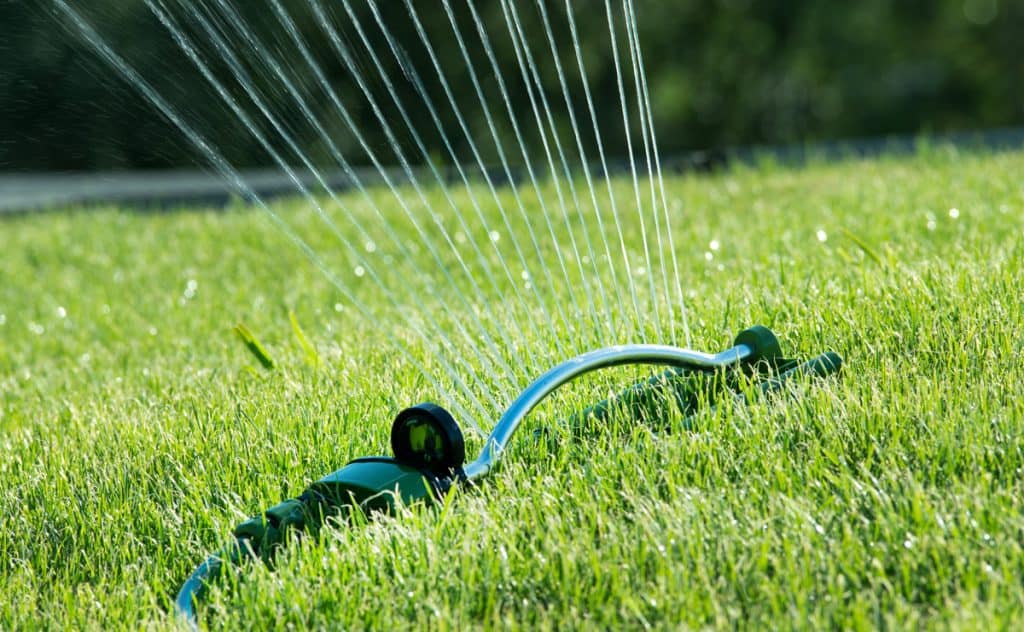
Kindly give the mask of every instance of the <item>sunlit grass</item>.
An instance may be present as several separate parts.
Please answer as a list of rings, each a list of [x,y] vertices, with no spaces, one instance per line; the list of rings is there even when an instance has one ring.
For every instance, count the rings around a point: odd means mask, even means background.
[[[804,355],[835,348],[848,362],[843,380],[799,387],[799,397],[720,411],[701,420],[694,432],[657,435],[630,425],[580,441],[532,442],[525,431],[498,475],[441,509],[415,510],[290,549],[273,572],[254,566],[225,582],[202,611],[204,623],[228,629],[282,627],[463,629],[469,627],[861,627],[1014,627],[1024,615],[1024,371],[1022,367],[1024,154],[973,155],[931,147],[915,157],[785,168],[770,165],[668,181],[694,346],[719,351],[742,327],[761,322],[779,332],[785,350]],[[130,628],[176,625],[168,609],[182,579],[244,519],[358,456],[386,453],[390,419],[401,407],[438,396],[406,359],[381,342],[375,324],[359,318],[324,277],[256,210],[238,207],[225,212],[193,211],[143,216],[113,209],[51,213],[0,222],[0,628]],[[346,266],[310,212],[293,203],[280,206],[297,229],[332,265]],[[525,326],[521,342],[542,357],[555,358],[557,344],[541,327]],[[579,389],[539,412],[543,420],[590,402],[595,392]],[[430,351],[393,320],[385,323],[432,370],[438,369]],[[264,369],[232,330],[240,321],[275,368]],[[372,286],[356,285],[359,298],[385,315],[391,310]]]

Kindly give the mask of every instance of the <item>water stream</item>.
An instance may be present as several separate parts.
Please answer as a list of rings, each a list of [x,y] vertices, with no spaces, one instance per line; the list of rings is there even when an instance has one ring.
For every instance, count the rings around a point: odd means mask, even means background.
[[[539,0],[535,5],[500,0],[501,21],[487,20],[472,0],[442,0],[437,19],[427,20],[413,0],[393,3],[309,0],[304,13],[278,0],[262,0],[273,34],[249,22],[234,0],[141,0],[204,84],[294,186],[295,192],[338,246],[338,254],[311,246],[287,212],[260,198],[185,110],[157,90],[143,67],[113,47],[101,21],[64,0],[51,0],[60,20],[155,108],[244,199],[262,210],[336,288],[349,316],[362,318],[470,425],[483,432],[528,379],[560,360],[596,346],[632,342],[690,343],[673,223],[662,172],[633,0],[583,6]],[[590,85],[577,12],[603,12],[605,54],[614,63],[615,99],[599,98]],[[624,134],[629,178],[611,178],[607,134]],[[600,129],[599,109],[615,108],[621,116],[621,130]],[[344,193],[332,190],[327,173],[340,167],[354,189]],[[357,165],[372,164],[380,183],[363,182]],[[547,345],[524,345],[524,339],[539,332]]]

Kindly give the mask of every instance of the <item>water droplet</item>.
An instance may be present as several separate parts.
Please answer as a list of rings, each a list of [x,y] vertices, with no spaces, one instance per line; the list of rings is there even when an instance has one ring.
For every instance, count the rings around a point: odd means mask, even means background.
[[[196,294],[198,285],[197,280],[191,279],[186,283],[186,288],[183,294],[183,298],[187,300],[193,298]]]
[[[591,260],[589,256],[584,255],[582,258],[582,263],[587,264],[589,264]]]
[[[524,285],[525,289],[529,290],[530,289],[533,287],[531,282],[527,281]]]
[[[522,270],[520,275],[523,280],[528,280],[530,279],[530,275],[528,271],[526,270]]]
[[[714,251],[718,251],[720,248],[720,242],[716,239],[712,239],[709,244],[709,246],[710,250]]]
[[[364,245],[366,252],[371,253],[376,252],[377,248],[375,242],[371,241],[367,241]]]
[[[28,328],[30,332],[36,335],[41,335],[45,333],[45,328],[40,324],[33,322],[28,322]]]
[[[708,251],[704,253],[704,257],[706,261],[712,261],[714,257],[713,253],[709,251]]]
[[[955,207],[949,209],[948,213],[950,218],[955,219],[957,219],[960,215],[960,210]]]
[[[360,265],[354,268],[354,274],[358,277],[362,277],[364,276],[366,272],[364,267]]]
[[[158,333],[158,328],[154,327],[151,326],[148,331],[148,333],[152,336],[156,336]]]
[[[912,540],[908,538],[908,539],[905,540],[903,544],[904,548],[908,549],[908,550],[913,548],[913,544]]]
[[[489,232],[489,237],[492,242],[497,243],[500,239],[500,234],[497,230],[493,230]]]
[[[1,313],[0,314],[0,326],[5,325],[6,323],[6,315]]]
[[[454,236],[455,241],[460,244],[465,244],[467,240],[466,236],[462,231],[457,231]]]
[[[643,276],[645,275],[647,271],[645,267],[641,266],[637,268],[636,272],[636,276]]]
[[[826,231],[822,229],[818,229],[816,232],[816,237],[818,241],[823,243],[828,240],[828,236]]]
[[[67,314],[66,309],[62,306],[58,306],[56,313],[58,318],[62,319],[66,318]]]
[[[340,303],[335,303],[334,308],[335,312],[342,312],[344,308],[344,306]]]

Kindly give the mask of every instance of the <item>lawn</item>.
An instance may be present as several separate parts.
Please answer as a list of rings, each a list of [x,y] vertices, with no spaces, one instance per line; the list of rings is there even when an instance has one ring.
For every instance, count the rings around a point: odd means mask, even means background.
[[[287,550],[273,571],[254,564],[222,581],[200,613],[211,628],[459,629],[500,627],[613,629],[622,627],[1015,628],[1024,620],[1024,313],[1020,291],[1024,281],[1024,153],[969,153],[926,144],[914,155],[783,167],[770,163],[666,181],[692,346],[717,352],[751,323],[770,325],[794,355],[836,349],[847,361],[842,379],[794,386],[795,396],[721,408],[699,418],[693,431],[663,432],[623,420],[591,436],[537,442],[523,429],[503,467],[483,485],[432,510],[416,506],[358,528],[338,528]],[[169,610],[181,581],[239,523],[358,456],[386,453],[390,420],[404,406],[432,398],[473,411],[472,393],[487,413],[462,422],[487,429],[518,389],[565,354],[609,343],[683,340],[682,320],[644,291],[643,248],[629,181],[618,182],[624,236],[645,319],[635,319],[621,271],[601,267],[589,282],[549,283],[513,262],[507,279],[492,248],[477,258],[469,246],[496,238],[510,260],[526,233],[462,234],[437,190],[426,194],[475,271],[478,259],[494,266],[496,282],[467,287],[447,246],[439,252],[456,283],[444,283],[424,242],[384,191],[373,191],[408,252],[367,237],[338,215],[337,230],[377,263],[384,293],[306,204],[295,200],[271,204],[353,295],[349,301],[260,210],[245,205],[144,215],[116,208],[70,209],[0,220],[0,629],[128,629],[181,626]],[[529,425],[548,424],[643,373],[628,370],[571,389],[539,410]],[[261,340],[275,367],[264,369],[231,329],[241,321]],[[487,342],[470,329],[481,321],[511,374],[488,369]],[[562,232],[538,244],[552,267],[560,254],[573,266]],[[355,217],[373,219],[372,208],[354,192],[341,197]],[[438,335],[417,336],[434,325],[453,339],[445,354]],[[549,301],[551,324],[531,292],[538,287]],[[468,388],[447,398],[438,390],[458,391],[444,361]],[[524,192],[523,203],[538,218],[538,198]],[[590,221],[574,235],[602,235]],[[610,326],[598,289],[609,292]],[[616,290],[626,299],[624,311],[611,306]]]

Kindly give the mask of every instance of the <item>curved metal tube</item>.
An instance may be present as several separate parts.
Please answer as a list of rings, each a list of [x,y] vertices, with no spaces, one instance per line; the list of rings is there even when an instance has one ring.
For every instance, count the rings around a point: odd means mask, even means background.
[[[494,468],[512,435],[526,416],[544,399],[561,386],[584,374],[603,368],[631,364],[660,364],[695,369],[712,369],[729,367],[738,364],[753,354],[752,348],[741,344],[716,354],[710,354],[671,346],[647,344],[633,344],[608,347],[585,353],[559,364],[532,382],[508,408],[501,417],[488,437],[478,458],[463,469],[468,480],[476,480],[484,476]]]

